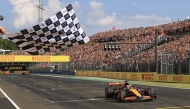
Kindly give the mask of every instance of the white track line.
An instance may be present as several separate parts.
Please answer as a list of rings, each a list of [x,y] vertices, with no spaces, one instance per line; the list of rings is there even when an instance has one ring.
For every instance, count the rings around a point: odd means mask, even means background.
[[[4,95],[16,108],[16,109],[20,109],[14,102],[14,101],[10,99],[8,95],[0,88],[0,90]]]
[[[87,99],[75,100],[62,101],[52,101],[46,98],[43,98],[47,101],[52,103],[63,102],[61,103],[66,102],[64,103],[69,102],[78,102],[87,101],[91,101],[100,100],[98,99],[91,98]]]

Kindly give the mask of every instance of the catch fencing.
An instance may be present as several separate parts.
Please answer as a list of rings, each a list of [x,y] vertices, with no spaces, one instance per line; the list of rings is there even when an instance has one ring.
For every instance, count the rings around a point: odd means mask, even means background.
[[[114,63],[114,60],[111,61],[107,63],[105,63],[102,61],[96,61],[98,60],[90,61],[86,60],[74,61],[70,62],[70,69],[73,70],[81,70],[79,71],[86,70],[91,70],[89,71],[100,70],[106,72],[155,72],[156,70],[156,63],[154,62],[143,63],[140,61],[144,59],[143,58],[139,58],[141,59],[135,60],[134,64],[129,63],[125,61],[120,62],[118,63]],[[175,60],[173,54],[171,53],[161,53],[160,60],[159,62],[158,60],[158,74],[167,74],[186,75],[190,75],[190,63],[189,58],[185,60],[182,60],[182,58],[178,60]],[[63,66],[69,66],[65,63],[64,63],[65,65]],[[190,55],[189,56],[190,58]]]

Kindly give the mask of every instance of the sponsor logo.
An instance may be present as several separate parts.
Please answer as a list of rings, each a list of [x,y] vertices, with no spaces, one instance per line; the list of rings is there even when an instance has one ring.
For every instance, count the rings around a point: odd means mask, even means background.
[[[167,81],[167,75],[159,75],[159,81]]]
[[[50,61],[50,57],[32,57],[32,61]]]
[[[95,72],[92,72],[92,76],[95,76]]]
[[[127,78],[127,73],[122,73],[122,78],[125,79]]]
[[[1,58],[0,56],[0,61],[14,61],[15,59],[15,57],[13,56],[2,56]]]
[[[9,70],[21,70],[21,69],[24,69],[22,67],[9,67],[9,68],[7,68],[7,69],[9,69]],[[6,69],[6,68],[5,68]]]
[[[101,77],[102,73],[101,72],[97,72],[97,76],[100,77]]]
[[[116,78],[120,78],[120,73],[116,73]]]
[[[142,74],[142,80],[154,80],[154,74]]]
[[[107,75],[107,73],[103,73],[103,77],[106,77]]]
[[[107,73],[107,77],[110,77],[109,75],[111,74],[109,73]]]
[[[182,82],[183,80],[183,76],[173,76],[173,81]]]
[[[111,78],[114,78],[114,73],[111,73]]]
[[[26,66],[0,66],[0,70],[3,71],[8,71],[6,70],[13,71],[26,71]]]
[[[138,75],[136,74],[131,74],[131,79],[134,80],[138,80]]]

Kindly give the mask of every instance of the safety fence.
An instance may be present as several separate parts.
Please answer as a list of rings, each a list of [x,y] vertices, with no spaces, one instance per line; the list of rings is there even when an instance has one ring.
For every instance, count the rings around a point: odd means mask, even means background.
[[[109,63],[104,63],[100,61],[96,61],[80,60],[81,61],[71,62],[70,61],[69,68],[71,70],[88,70],[93,71],[100,70],[104,72],[132,72],[136,73],[141,72],[156,72],[156,66],[155,62],[143,63],[139,63],[142,61],[135,61],[134,64],[133,64],[123,61],[120,63],[115,63],[114,64],[115,60],[113,62],[113,60]],[[164,59],[160,62],[158,62],[158,74],[168,74],[185,75],[190,75],[190,60],[178,60],[172,61],[172,62],[165,59],[164,61]],[[69,63],[65,63],[60,66],[64,69],[67,69]],[[140,58],[140,60],[145,60],[144,58]],[[63,67],[66,66],[67,66],[67,67]]]

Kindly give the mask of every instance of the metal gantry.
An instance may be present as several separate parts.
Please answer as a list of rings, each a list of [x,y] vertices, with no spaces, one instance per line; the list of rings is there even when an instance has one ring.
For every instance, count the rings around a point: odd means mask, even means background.
[[[39,5],[37,5],[38,11],[38,23],[41,23],[43,20],[43,11],[45,10],[43,6],[43,0],[39,0]]]

